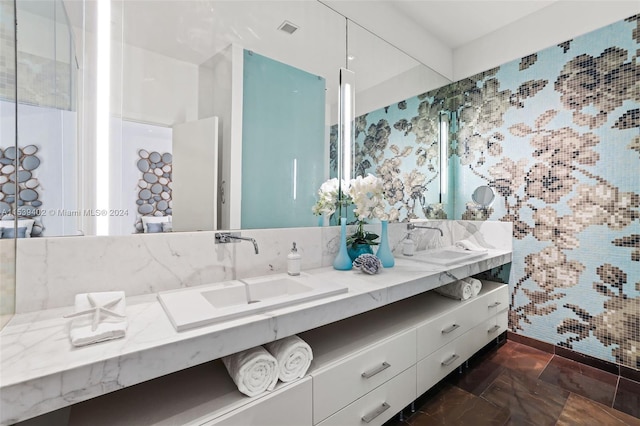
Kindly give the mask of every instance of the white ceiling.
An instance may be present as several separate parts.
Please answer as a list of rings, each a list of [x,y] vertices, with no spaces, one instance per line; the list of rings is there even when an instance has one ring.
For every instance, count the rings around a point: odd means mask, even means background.
[[[577,9],[584,11],[597,4],[610,8],[621,1],[571,0],[491,0],[317,0],[112,0],[113,33],[121,34],[128,44],[194,64],[202,64],[231,42],[236,43],[246,48],[330,79],[336,68],[346,64],[345,17],[353,22],[349,28],[349,55],[356,57],[349,64],[349,68],[359,70],[359,88],[369,87],[422,63],[451,81],[456,77],[454,70],[454,54],[468,49],[480,40],[498,34],[507,27],[533,25],[535,33],[522,33],[518,42],[524,46],[527,39],[544,38],[545,33],[557,33],[561,40],[544,39],[538,49],[571,38],[572,34],[563,39],[562,27],[570,27],[572,22],[584,21],[580,30],[585,32],[610,23],[587,19],[581,14],[575,13],[559,17],[561,24],[549,28],[548,18],[559,14],[561,4],[570,4],[573,12]],[[81,27],[83,14],[96,0],[63,0],[73,25]],[[301,27],[292,36],[276,29],[285,19]],[[629,4],[640,12],[640,0],[626,0],[627,8],[618,15],[628,17]],[[482,64],[486,69],[516,58],[504,57],[490,66]],[[502,49],[493,41],[491,47],[494,55]],[[508,54],[523,56],[532,52],[516,51]],[[21,2],[40,3],[36,0],[17,0]],[[91,21],[87,18],[85,26],[91,28]],[[528,45],[522,48],[533,49],[537,47]]]
[[[509,0],[396,0],[361,1],[352,0],[318,0],[374,32],[409,55],[451,80],[457,80],[543,49],[610,24],[640,12],[640,0],[555,0],[551,1]]]
[[[295,44],[313,46],[315,38],[322,38],[327,45],[340,46],[344,38],[344,21],[336,14],[312,0],[277,1],[270,0],[127,0],[111,2],[114,25],[123,22],[125,40],[130,44],[192,63],[201,63],[232,41],[243,44],[250,49],[259,44],[276,44],[287,37],[273,30],[286,18],[304,29],[287,41],[293,40]],[[463,0],[379,0],[372,2],[353,0],[321,1],[353,21],[375,33],[377,28],[368,21],[367,14],[376,13],[380,7],[391,8],[397,12],[396,16],[386,16],[388,26],[403,26],[403,20],[415,24],[450,49],[455,49],[548,6],[558,0],[537,1],[523,0],[509,1]],[[73,25],[81,27],[83,4],[92,4],[79,0],[64,0]],[[23,0],[25,8],[49,1]],[[420,42],[419,33],[414,41]],[[407,46],[395,46],[401,50]],[[84,25],[91,26],[86,20]],[[52,10],[46,7],[41,10]]]
[[[454,0],[442,1],[434,0],[424,1],[390,0],[391,4],[407,19],[414,22],[430,33],[449,48],[454,49],[480,38],[558,1],[532,1],[528,0],[516,1],[492,1],[478,0],[468,1]]]

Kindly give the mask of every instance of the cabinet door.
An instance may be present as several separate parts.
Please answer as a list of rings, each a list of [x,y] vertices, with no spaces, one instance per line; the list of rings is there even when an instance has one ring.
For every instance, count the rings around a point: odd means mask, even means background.
[[[317,423],[374,389],[414,364],[416,360],[416,340],[415,329],[411,330],[358,353],[334,365],[316,373],[312,373],[313,379],[313,412],[314,422]]]
[[[203,425],[230,426],[246,426],[250,425],[271,426],[299,426],[312,425],[312,378],[307,376],[299,381],[271,393],[220,417],[206,423]]]
[[[415,387],[416,383],[416,369],[414,365],[390,380],[323,421],[317,426],[380,426],[413,401],[416,397]]]

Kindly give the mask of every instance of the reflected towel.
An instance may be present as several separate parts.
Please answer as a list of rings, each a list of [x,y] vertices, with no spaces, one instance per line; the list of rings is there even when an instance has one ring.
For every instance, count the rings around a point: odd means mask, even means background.
[[[482,282],[479,280],[471,277],[468,277],[461,280],[470,284],[472,288],[472,297],[473,297],[477,296],[480,292],[482,288]]]
[[[454,243],[454,246],[465,250],[476,252],[485,252],[489,251],[484,247],[480,246],[468,239],[464,239],[466,240],[461,240]]]
[[[436,292],[444,296],[460,300],[466,300],[472,297],[472,286],[468,283],[461,280],[441,286],[435,289]]]
[[[65,316],[74,318],[70,325],[70,341],[75,346],[82,346],[113,339],[124,337],[127,329],[125,293],[121,291],[108,292],[84,293],[75,295],[75,313]]]
[[[295,335],[266,344],[265,347],[268,352],[272,354],[276,359],[278,364],[278,378],[283,382],[289,382],[304,377],[311,363],[313,356],[311,348],[306,342]]]
[[[262,346],[258,346],[238,353],[223,357],[222,360],[228,372],[238,388],[239,391],[248,396],[252,397],[260,394],[268,390],[273,390],[278,380],[278,368],[276,359]]]

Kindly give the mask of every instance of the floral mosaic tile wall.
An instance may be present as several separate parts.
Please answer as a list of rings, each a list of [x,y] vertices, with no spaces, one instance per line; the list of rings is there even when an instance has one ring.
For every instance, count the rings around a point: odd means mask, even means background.
[[[416,217],[433,217],[439,193],[438,136],[439,115],[446,110],[450,121],[449,161],[453,172],[449,177],[454,195],[444,207],[449,218],[502,220],[514,222],[514,259],[510,268],[493,272],[509,283],[511,296],[510,325],[511,331],[640,370],[640,14],[622,21],[444,87],[364,115],[356,119],[356,173],[371,173],[385,178],[387,193],[400,221]],[[471,193],[480,185],[490,185],[498,196],[491,207],[480,211],[471,209]]]
[[[423,94],[358,117],[355,123],[355,175],[364,175],[371,173],[385,180],[385,197],[389,205],[390,220],[405,220],[430,216],[433,204],[439,203],[440,185],[439,144],[439,112],[443,106],[438,94],[432,95]]]
[[[509,279],[511,299],[510,326],[512,331],[636,369],[640,366],[640,14],[633,17],[454,84],[458,89],[449,109],[459,125],[450,149],[454,152],[450,158],[458,168],[454,217],[466,217],[465,207],[475,187],[485,184],[494,188],[498,198],[486,215],[488,219],[514,222],[514,256]]]

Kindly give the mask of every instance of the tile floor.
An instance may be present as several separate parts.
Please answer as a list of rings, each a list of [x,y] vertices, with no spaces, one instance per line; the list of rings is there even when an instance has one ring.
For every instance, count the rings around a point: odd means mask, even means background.
[[[592,425],[596,426],[615,425],[640,425],[640,383],[552,354],[509,340],[501,345],[486,348],[469,360],[468,368],[463,368],[461,373],[457,370],[416,401],[414,414],[408,408],[404,410],[404,419],[395,418],[387,422],[384,426],[469,425],[475,426],[492,425]]]

